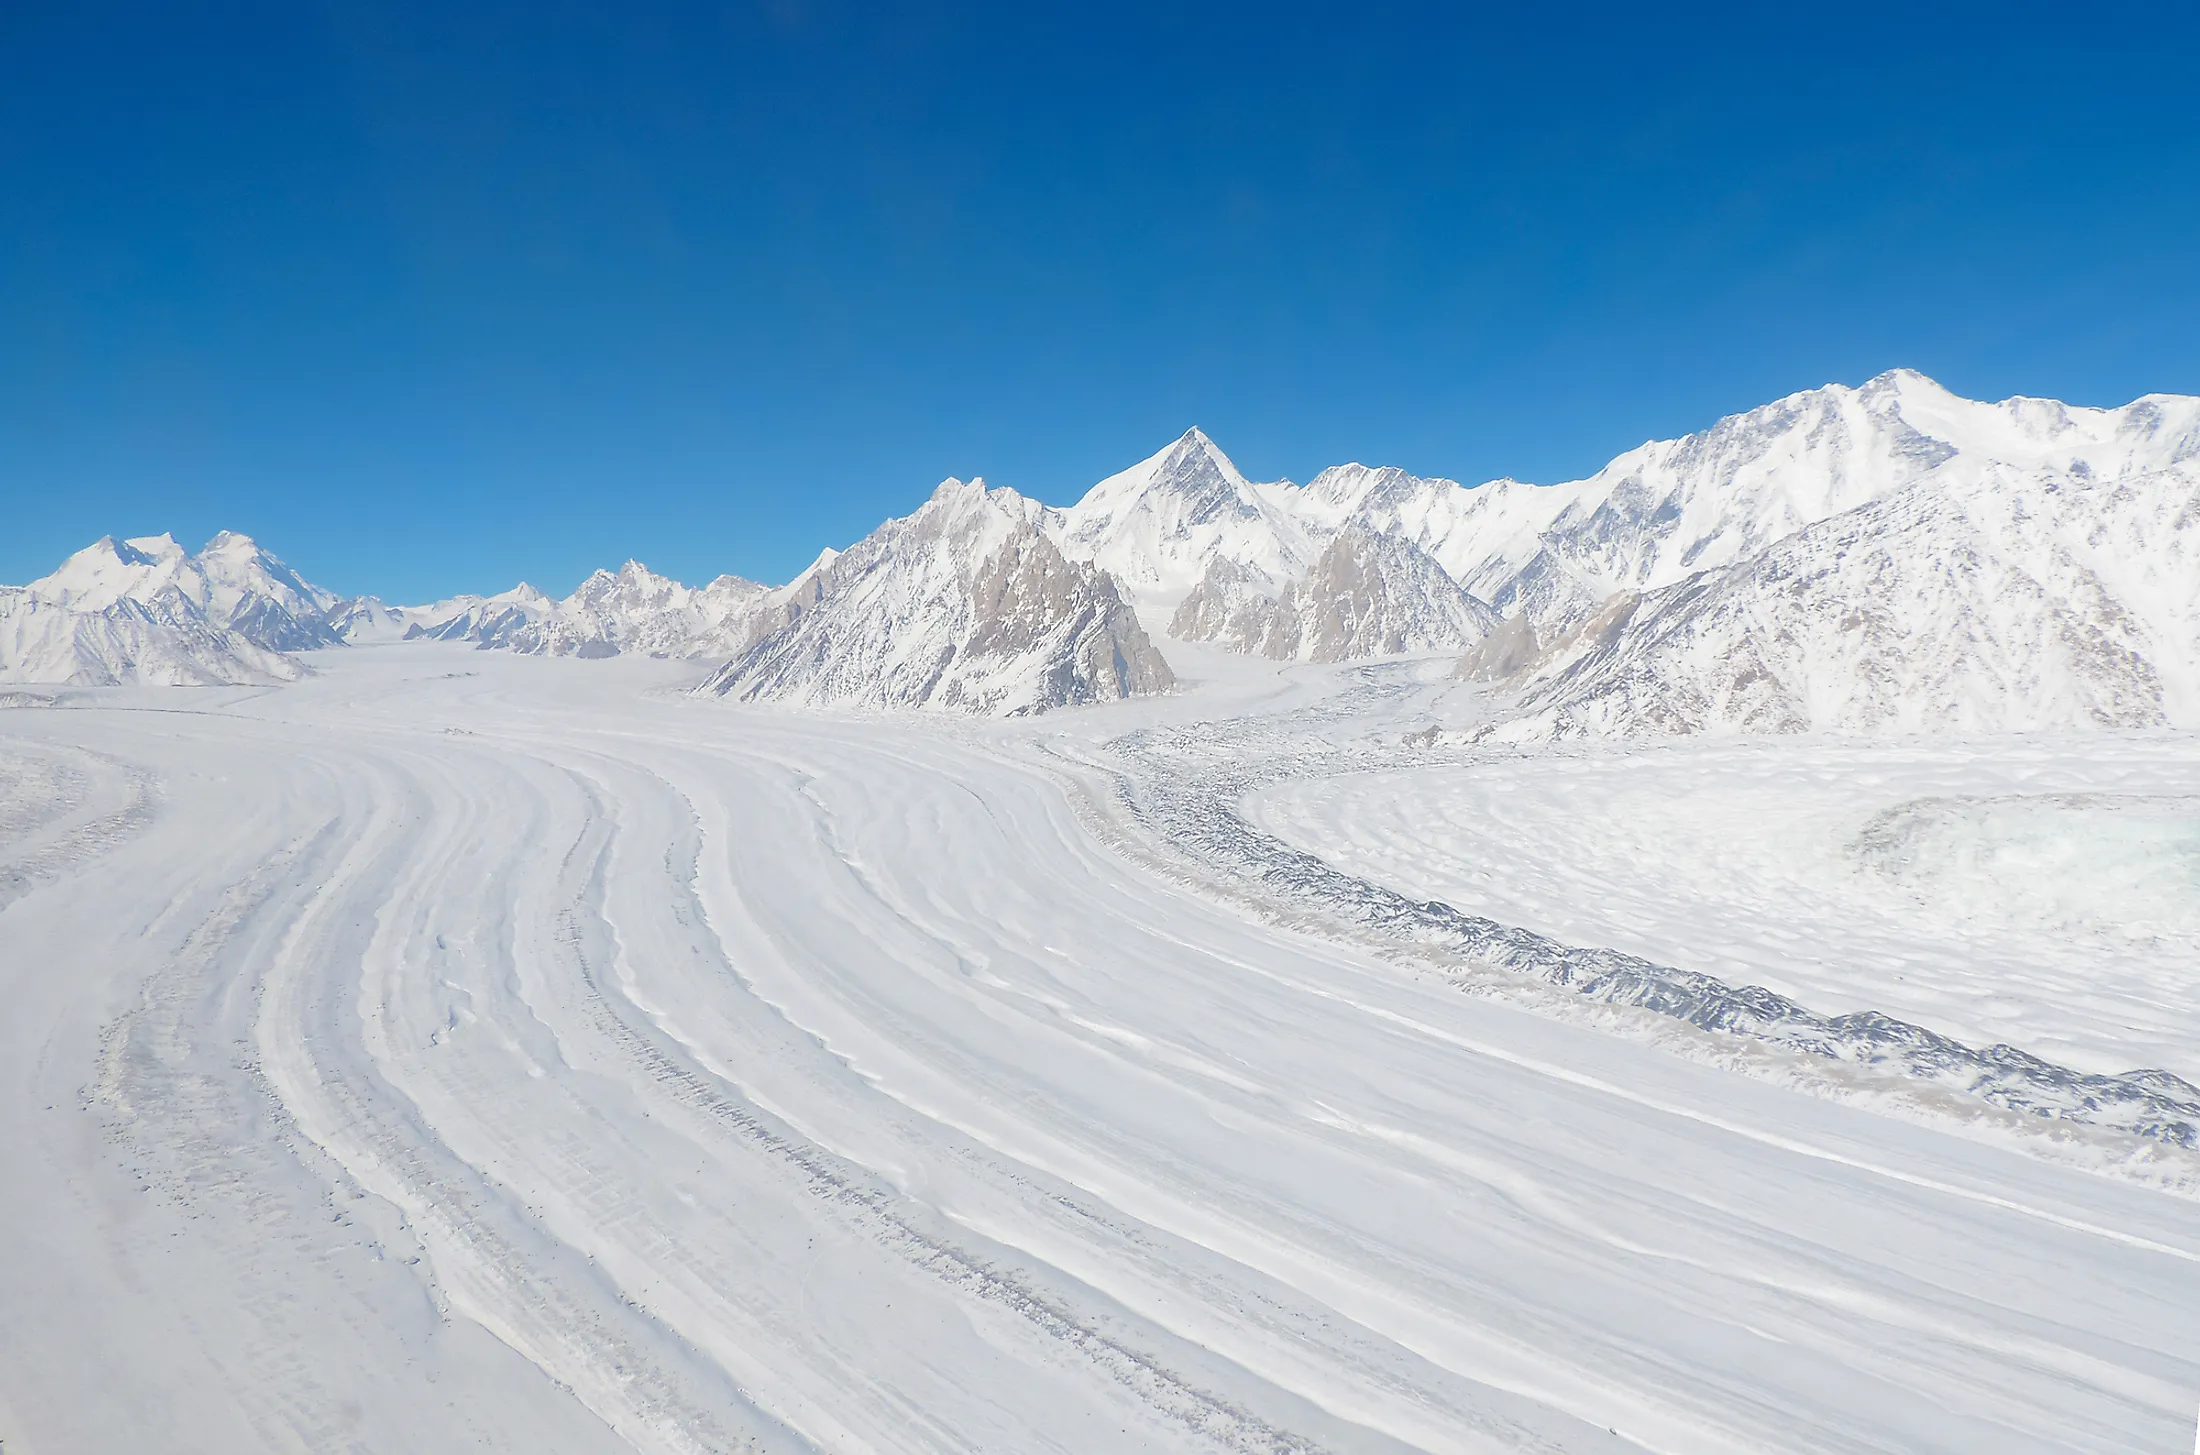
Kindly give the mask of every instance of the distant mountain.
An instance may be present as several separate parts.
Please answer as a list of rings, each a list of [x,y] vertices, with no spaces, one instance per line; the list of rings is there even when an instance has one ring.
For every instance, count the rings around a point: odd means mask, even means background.
[[[555,601],[526,583],[492,598],[461,597],[434,607],[404,609],[411,621],[406,637],[453,641],[535,655],[602,657],[632,652],[664,657],[730,656],[754,639],[749,620],[770,594],[765,586],[726,574],[702,588],[690,588],[630,560],[617,572],[597,570],[565,599]]]
[[[1930,480],[1797,532],[1743,561],[1641,596],[1623,595],[1525,682],[1518,717],[1500,736],[1725,732],[2003,732],[2200,726],[2200,463],[2133,477],[1991,469],[1954,490]]]
[[[888,522],[844,553],[820,561],[772,604],[780,622],[697,690],[740,701],[882,708],[921,708],[1006,716],[1166,690],[1175,680],[1109,573],[1088,563],[1068,560],[1045,528],[1049,512],[1013,491],[949,480],[913,515]]]
[[[374,596],[362,596],[341,601],[327,614],[328,625],[345,644],[356,645],[402,640],[414,622],[405,608],[393,608]]]
[[[291,653],[346,643],[427,638],[524,653],[587,657],[634,653],[725,661],[708,689],[736,699],[1017,713],[1162,689],[1172,680],[1136,611],[1189,639],[1283,660],[1345,661],[1424,651],[1460,652],[1460,674],[1491,685],[1493,706],[1518,734],[2186,724],[2196,644],[2185,609],[2196,590],[2186,491],[2200,463],[2200,399],[2155,394],[2113,410],[2036,399],[1970,402],[1902,369],[1860,385],[1817,388],[1624,453],[1589,478],[1545,487],[1504,479],[1477,486],[1351,463],[1324,470],[1307,485],[1251,481],[1197,428],[1062,509],[950,481],[924,507],[774,589],[728,575],[695,589],[628,562],[555,601],[533,587],[409,608],[321,591],[243,535],[222,534],[193,556],[165,536],[96,543],[32,586],[0,589],[0,677],[39,682],[282,681],[304,670]]]
[[[1501,625],[1497,613],[1458,586],[1431,557],[1403,537],[1373,533],[1354,523],[1339,531],[1302,578],[1279,587],[1251,568],[1221,556],[1211,561],[1199,584],[1181,601],[1168,630],[1177,639],[1213,642],[1272,659],[1333,662],[1429,651],[1463,651],[1480,643]]]
[[[290,681],[304,674],[289,652],[336,644],[341,639],[328,618],[340,598],[311,584],[245,536],[224,531],[193,556],[166,535],[118,541],[109,536],[74,554],[52,574],[21,588],[0,588],[0,680],[38,683],[188,685]]]

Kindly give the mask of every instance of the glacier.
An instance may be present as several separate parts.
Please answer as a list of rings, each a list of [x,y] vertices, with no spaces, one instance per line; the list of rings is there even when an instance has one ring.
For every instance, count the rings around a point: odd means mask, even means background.
[[[638,656],[584,661],[404,641],[332,651],[283,691],[207,688],[187,714],[156,710],[172,688],[88,688],[59,707],[0,712],[0,1167],[1,1297],[0,1406],[8,1440],[37,1449],[987,1450],[2096,1451],[2172,1448],[2190,1432],[2200,1330],[2195,1153],[2109,1124],[2027,1114],[1871,1066],[1764,1052],[1651,1010],[1566,1002],[1403,946],[1321,893],[1299,898],[1185,835],[1254,762],[1272,794],[1368,767],[1463,689],[1434,663],[1286,665],[1186,647],[1202,688],[1019,719],[801,711],[682,694],[693,664]]]

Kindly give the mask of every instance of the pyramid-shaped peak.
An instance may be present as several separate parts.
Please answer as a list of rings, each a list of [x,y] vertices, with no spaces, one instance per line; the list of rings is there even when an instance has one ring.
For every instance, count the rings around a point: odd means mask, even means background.
[[[1230,476],[1239,476],[1236,467],[1209,435],[1196,425],[1184,432],[1161,456],[1173,462],[1187,462],[1203,460]]]
[[[1204,431],[1195,426],[1148,460],[1104,484],[1133,486],[1127,493],[1161,493],[1206,499],[1230,495],[1243,490],[1248,483],[1235,465]]]

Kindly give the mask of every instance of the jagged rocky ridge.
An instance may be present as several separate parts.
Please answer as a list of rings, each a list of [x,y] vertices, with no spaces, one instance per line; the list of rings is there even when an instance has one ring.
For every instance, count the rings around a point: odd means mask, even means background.
[[[1210,561],[1200,581],[1180,603],[1170,623],[1169,634],[1181,640],[1212,642],[1271,659],[1337,662],[1433,651],[1459,652],[1478,644],[1501,624],[1496,612],[1458,586],[1431,557],[1402,537],[1373,533],[1355,524],[1341,530],[1299,579],[1279,585],[1255,568],[1221,556]]]
[[[1174,678],[1106,571],[1068,560],[1041,525],[1045,509],[1012,491],[949,480],[915,514],[893,521],[798,581],[802,599],[783,604],[784,619],[697,690],[735,700],[891,708],[931,708],[1008,716],[1168,689]]]
[[[1951,491],[1979,490],[2010,471],[2119,480],[2200,459],[2200,397],[2156,395],[2113,410],[2072,408],[2053,401],[2019,398],[1989,404],[1962,399],[1914,371],[1896,370],[1854,388],[1827,385],[1721,420],[1705,431],[1628,450],[1588,479],[1542,487],[1504,479],[1473,487],[1352,465],[1331,469],[1286,501],[1306,530],[1337,529],[1348,523],[1414,540],[1465,588],[1509,617],[1525,615],[1546,640],[1583,622],[1617,594],[1658,590],[1701,572],[1747,560],[1804,528],[1928,482]]]

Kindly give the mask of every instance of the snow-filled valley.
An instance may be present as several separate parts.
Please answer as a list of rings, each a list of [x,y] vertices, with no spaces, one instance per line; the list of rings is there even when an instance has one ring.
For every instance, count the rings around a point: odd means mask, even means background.
[[[2135,1452],[2188,1449],[2200,1403],[2200,399],[2157,394],[2113,410],[1966,401],[1902,371],[1788,397],[1555,486],[1459,483],[1346,464],[1299,484],[1250,481],[1197,429],[1062,507],[959,479],[778,587],[727,575],[691,588],[630,561],[557,598],[530,585],[411,607],[323,590],[246,536],[104,538],[0,602],[0,1452],[383,1451]]]
[[[306,681],[278,689],[105,689],[6,714],[0,1158],[9,1169],[0,1404],[11,1448],[691,1450],[2172,1450],[2189,1437],[2200,1374],[2200,1165],[2175,1142],[1971,1105],[1891,1116],[1856,1078],[1801,1095],[1789,1073],[1675,1045],[1433,974],[1311,898],[1288,924],[1247,904],[1152,805],[1208,784],[1197,758],[1158,745],[1259,739],[1275,772],[1332,770],[1459,692],[1436,672],[1260,666],[1209,653],[1192,692],[1011,724],[794,713],[666,694],[693,673],[681,662],[544,660],[398,643],[323,654]],[[1916,783],[1976,780],[1921,754]],[[1381,845],[1378,820],[1334,842]]]
[[[2200,1084],[2200,744],[2186,735],[2097,742],[2062,738],[1883,744],[1731,741],[1608,752],[1506,756],[1288,783],[1255,794],[1247,815],[1264,829],[1343,868],[1415,895],[1467,906],[1572,943],[1602,945],[1709,972],[1733,984],[1761,984],[1831,1013],[1882,1010],[1982,1045],[2000,1042],[2095,1072],[2159,1065]]]

